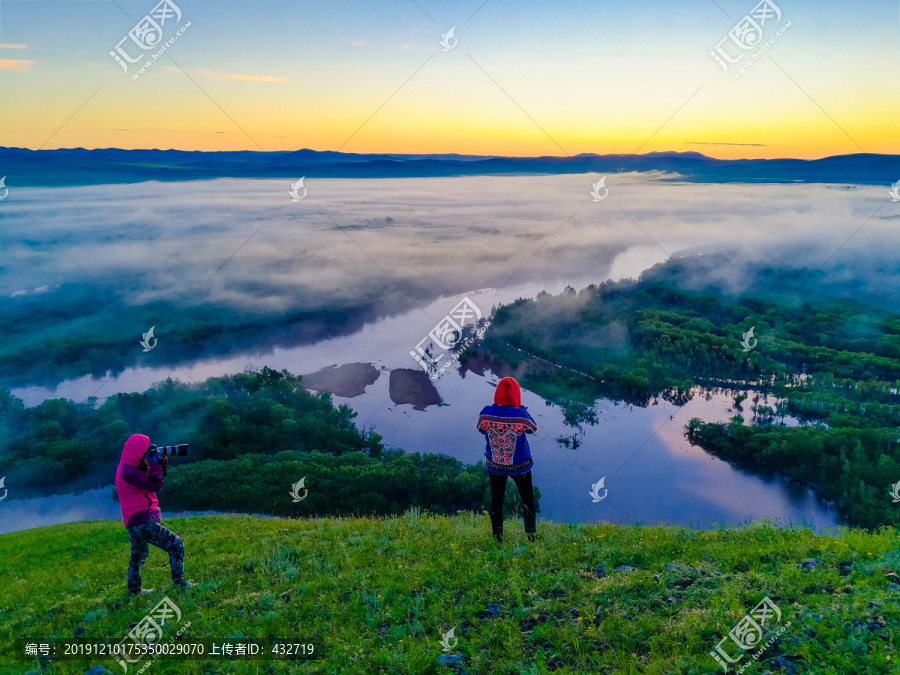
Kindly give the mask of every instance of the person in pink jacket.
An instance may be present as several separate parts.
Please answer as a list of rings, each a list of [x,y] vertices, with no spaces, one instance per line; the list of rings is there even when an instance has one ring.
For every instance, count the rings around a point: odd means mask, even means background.
[[[162,488],[168,465],[168,456],[162,456],[159,462],[149,463],[146,455],[151,446],[147,435],[133,434],[125,442],[120,462],[116,471],[115,484],[124,523],[128,531],[131,545],[131,555],[129,564],[127,585],[129,595],[150,593],[154,589],[142,589],[140,570],[149,554],[149,543],[169,553],[172,578],[174,585],[187,588],[193,585],[191,581],[185,581],[183,568],[184,546],[182,539],[161,525],[157,498],[155,493]]]

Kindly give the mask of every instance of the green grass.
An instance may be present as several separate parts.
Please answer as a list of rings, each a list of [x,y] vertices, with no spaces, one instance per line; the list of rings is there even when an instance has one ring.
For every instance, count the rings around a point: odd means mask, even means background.
[[[160,660],[150,666],[148,673],[456,673],[457,667],[438,664],[441,634],[454,627],[466,673],[673,673],[694,674],[723,672],[708,653],[766,595],[782,610],[782,624],[792,623],[745,673],[783,672],[773,659],[787,659],[798,673],[900,673],[900,591],[887,589],[900,565],[900,535],[891,527],[877,532],[842,528],[836,537],[757,524],[741,528],[695,531],[683,528],[539,523],[537,543],[528,543],[519,521],[507,520],[503,545],[493,541],[485,514],[433,517],[413,511],[400,518],[263,519],[225,516],[181,518],[163,522],[186,540],[186,573],[198,586],[178,592],[170,584],[166,554],[153,548],[144,569],[144,586],[158,589],[150,596],[130,598],[124,593],[129,544],[121,522],[93,520],[0,535],[0,650],[2,673],[83,673],[98,663],[118,674],[123,670],[112,660],[38,662],[14,661],[11,639],[71,638],[80,626],[86,640],[118,640],[167,594],[191,623],[184,639],[223,638],[232,635],[318,639],[326,648],[325,658],[305,662]],[[483,616],[486,603],[501,604],[503,614],[494,618]],[[799,559],[816,558],[820,563],[810,571],[800,571]],[[666,562],[695,567],[697,572],[666,569]],[[848,575],[840,576],[841,561],[853,562]],[[636,572],[613,571],[617,565],[635,566]],[[598,564],[608,569],[601,579],[593,572]]]

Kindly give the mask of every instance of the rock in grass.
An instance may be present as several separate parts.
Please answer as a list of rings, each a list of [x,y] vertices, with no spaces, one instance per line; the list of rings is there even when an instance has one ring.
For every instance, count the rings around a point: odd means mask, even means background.
[[[598,578],[602,578],[606,576],[606,567],[602,565],[598,565],[594,570],[595,574]]]
[[[500,616],[501,612],[501,606],[498,604],[494,604],[490,603],[486,605],[485,614],[493,616]]]
[[[803,570],[814,569],[819,563],[818,559],[810,558],[806,558],[799,561]]]
[[[614,568],[615,571],[628,571],[626,572],[636,571],[636,568],[632,566],[621,565]]]
[[[84,673],[84,675],[104,675],[112,672],[107,670],[102,667],[102,666],[98,665],[92,668]]]
[[[75,629],[74,634],[75,638],[81,637],[85,634],[85,630],[84,628],[79,626]]]
[[[673,563],[667,563],[664,567],[670,570],[685,572],[692,572],[698,574],[700,574],[699,570],[691,566],[686,567],[682,565]]]
[[[457,655],[446,654],[442,654],[437,657],[438,663],[450,665],[463,662],[465,658]]]
[[[891,583],[893,584],[889,584],[887,588],[890,590],[900,590],[900,585],[896,584],[897,583]]]

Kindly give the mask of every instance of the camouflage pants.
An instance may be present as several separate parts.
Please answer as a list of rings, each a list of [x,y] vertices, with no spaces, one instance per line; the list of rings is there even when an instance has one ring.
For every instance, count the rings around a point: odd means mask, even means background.
[[[128,571],[128,593],[139,593],[142,587],[140,573],[141,568],[149,554],[149,543],[169,553],[171,571],[173,582],[177,585],[182,585],[184,581],[183,563],[184,553],[184,545],[182,539],[174,533],[152,519],[143,524],[127,528],[131,545],[131,554]]]

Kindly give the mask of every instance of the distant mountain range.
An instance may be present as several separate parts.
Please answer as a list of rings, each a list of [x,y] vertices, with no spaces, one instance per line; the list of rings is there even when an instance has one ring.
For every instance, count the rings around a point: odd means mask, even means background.
[[[397,154],[357,154],[305,149],[289,152],[214,152],[163,150],[82,149],[34,150],[0,147],[0,177],[6,176],[8,187],[45,186],[62,186],[211,179],[221,177],[296,180],[302,176],[313,178],[375,178],[588,173],[605,175],[632,171],[673,173],[672,179],[703,183],[788,183],[801,182],[888,185],[900,179],[900,155],[868,154],[849,154],[813,160],[785,159],[715,159],[696,152],[654,152],[638,155],[612,155],[580,154],[573,157],[513,157],[446,154],[417,155]]]

